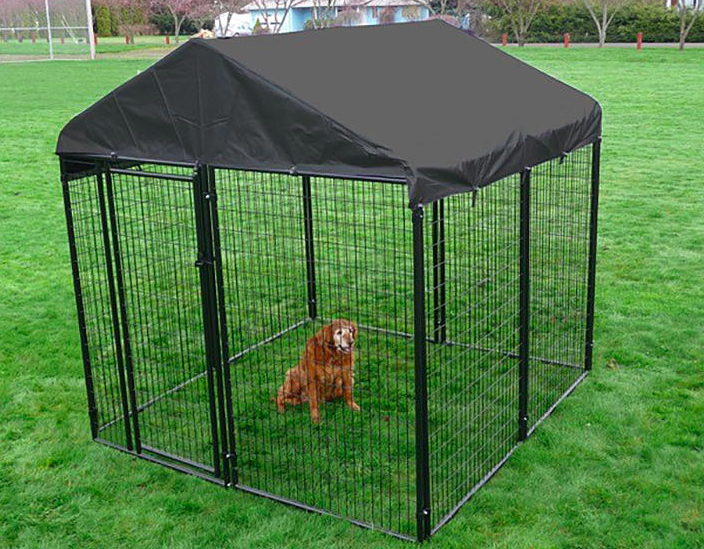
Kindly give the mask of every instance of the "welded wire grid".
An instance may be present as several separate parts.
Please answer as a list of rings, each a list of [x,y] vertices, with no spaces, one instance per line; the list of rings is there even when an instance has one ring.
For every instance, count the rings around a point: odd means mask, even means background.
[[[197,247],[192,180],[167,180],[136,174],[111,173],[127,321],[129,330],[125,337],[129,342],[141,444],[143,450],[164,458],[183,462],[212,473],[218,456],[214,456],[211,416],[213,403],[209,397],[203,330],[203,318],[198,269],[194,265],[197,255]],[[193,169],[150,165],[134,166],[146,172],[190,176]]]
[[[213,195],[215,266],[224,332],[223,358],[229,366],[239,487],[340,516],[410,538],[416,535],[416,460],[413,328],[413,241],[404,185],[216,169],[209,175]],[[219,476],[217,400],[206,366],[201,286],[194,262],[198,252],[193,169],[133,163],[129,169],[77,178],[68,183],[99,438]],[[487,478],[518,443],[520,228],[520,174],[513,175],[479,191],[448,197],[425,207],[424,231],[431,519],[436,530]],[[582,374],[584,364],[591,166],[590,147],[532,169],[530,201],[530,345],[528,409],[529,426],[533,426]],[[354,393],[360,412],[349,410],[342,400],[320,404],[320,425],[313,425],[306,402],[279,415],[273,400],[287,370],[297,365],[308,340],[333,319],[346,319],[358,323]],[[147,173],[175,176],[165,179]]]
[[[428,391],[432,524],[436,527],[455,507],[515,445],[517,440],[518,382],[519,244],[519,176],[512,176],[479,191],[446,198],[426,209],[426,278]]]
[[[530,345],[529,410],[529,425],[533,425],[576,380],[583,373],[585,357],[586,307],[589,248],[589,228],[592,146],[587,146],[573,152],[564,158],[550,161],[535,167],[531,174],[531,189],[530,294],[531,302]]]
[[[118,364],[109,291],[108,276],[98,193],[99,181],[94,174],[69,181],[68,186],[75,247],[80,278],[88,351],[96,410],[98,435],[104,439],[126,448],[128,444],[124,421],[123,399],[127,396],[121,389],[122,380]]]
[[[255,489],[405,536],[415,536],[415,445],[413,431],[412,255],[410,222],[405,186],[311,177],[308,191],[303,177],[216,169],[215,175],[231,370],[239,480],[240,487]],[[356,349],[354,397],[361,410],[355,413],[340,400],[320,404],[320,425],[312,424],[307,404],[290,407],[281,415],[272,401],[288,369],[297,365],[308,339],[331,320],[341,318],[356,322],[359,327]]]

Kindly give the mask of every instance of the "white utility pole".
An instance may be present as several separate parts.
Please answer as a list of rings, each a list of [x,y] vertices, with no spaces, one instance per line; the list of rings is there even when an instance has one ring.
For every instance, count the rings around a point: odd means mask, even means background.
[[[45,7],[47,28],[49,47],[50,59],[52,60],[54,59],[53,44],[52,32],[50,15],[49,4],[49,0],[45,0]]]
[[[91,60],[95,59],[95,41],[93,29],[93,20],[92,15],[91,0],[85,0],[87,21],[88,32],[88,36],[90,51],[90,56]]]

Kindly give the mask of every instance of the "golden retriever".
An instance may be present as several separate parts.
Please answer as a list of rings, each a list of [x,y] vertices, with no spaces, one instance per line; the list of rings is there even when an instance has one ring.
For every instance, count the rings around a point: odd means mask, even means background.
[[[354,372],[354,347],[358,331],[356,323],[342,319],[337,319],[322,328],[308,340],[305,350],[297,366],[288,370],[283,384],[279,389],[275,400],[279,413],[284,413],[286,404],[297,405],[308,401],[311,419],[315,423],[319,423],[319,403],[343,397],[349,408],[355,411],[361,410],[353,398]]]

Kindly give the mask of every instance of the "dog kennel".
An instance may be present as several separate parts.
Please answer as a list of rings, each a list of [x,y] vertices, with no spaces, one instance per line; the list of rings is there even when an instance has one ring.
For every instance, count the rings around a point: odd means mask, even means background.
[[[461,31],[436,21],[376,27],[340,28],[285,35],[190,41],[77,116],[61,131],[58,147],[92,437],[101,443],[182,472],[310,510],[333,515],[407,539],[423,540],[443,526],[590,371],[592,358],[601,110],[595,100]],[[312,425],[306,405],[279,414],[272,400],[287,370],[296,365],[307,342],[321,327],[339,317],[358,323],[354,396],[361,409],[356,413],[337,400],[322,405],[320,424]]]

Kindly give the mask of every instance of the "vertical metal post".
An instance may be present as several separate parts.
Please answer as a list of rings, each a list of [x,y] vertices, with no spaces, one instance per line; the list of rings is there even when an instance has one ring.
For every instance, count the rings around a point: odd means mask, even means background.
[[[122,338],[124,349],[125,368],[127,379],[127,385],[132,418],[132,426],[134,434],[135,451],[141,454],[141,441],[136,394],[134,380],[133,361],[126,301],[124,280],[115,205],[112,177],[108,164],[105,164],[105,176],[108,211],[110,221],[115,269],[117,281],[118,300],[122,325]]]
[[[45,9],[47,24],[47,34],[49,45],[50,60],[54,60],[53,41],[52,31],[51,24],[50,15],[49,4],[48,0],[45,0]]]
[[[429,460],[428,419],[427,369],[426,344],[426,322],[425,299],[423,228],[423,207],[418,207],[412,212],[413,234],[413,266],[414,288],[414,348],[415,370],[415,426],[416,460],[416,496],[417,536],[419,542],[428,538],[430,534],[430,483]]]
[[[529,365],[530,309],[530,178],[531,170],[528,166],[521,174],[520,185],[520,254],[519,267],[520,271],[519,290],[519,407],[518,419],[519,431],[518,436],[521,441],[527,439],[528,423],[528,397]]]
[[[98,434],[97,410],[94,393],[92,373],[83,302],[75,237],[68,179],[66,174],[64,161],[61,160],[61,178],[70,254],[75,297],[83,363],[92,438],[96,438]]]
[[[213,456],[214,475],[220,479],[222,473],[218,424],[218,411],[222,420],[222,398],[219,338],[218,331],[218,311],[215,281],[210,209],[209,202],[215,198],[208,190],[206,171],[202,165],[196,165],[193,182],[194,196],[195,222],[197,238],[198,257],[195,264],[199,269],[199,275],[201,286],[201,293],[207,375]],[[216,395],[216,382],[219,390]]]
[[[445,276],[445,243],[444,200],[440,199],[432,204],[432,243],[433,265],[433,318],[434,322],[433,339],[436,343],[443,343],[446,339],[446,299]]]
[[[113,264],[108,226],[104,186],[102,173],[96,174],[96,182],[104,250],[112,323],[120,392],[124,424],[126,445],[129,450],[133,450],[132,437],[129,418],[130,416],[125,375],[117,300],[113,270]]]
[[[224,479],[227,485],[236,485],[238,481],[238,476],[234,429],[234,419],[232,399],[232,391],[229,361],[229,351],[225,302],[224,283],[218,213],[215,171],[212,167],[207,167],[208,192],[211,197],[209,201],[211,206],[213,247],[218,310],[219,316],[219,328],[221,352],[221,380],[219,384],[221,396],[224,387],[224,398],[219,397],[221,408],[224,399],[225,410],[225,416],[221,426],[223,453],[225,468]]]
[[[302,180],[303,206],[306,259],[307,284],[308,288],[308,311],[310,319],[316,319],[317,313],[315,268],[314,249],[313,221],[312,212],[312,196],[310,178],[308,175],[303,175]]]
[[[592,370],[593,352],[594,307],[595,297],[595,285],[597,242],[597,226],[600,173],[600,153],[601,137],[592,145],[592,167],[589,242],[588,276],[587,287],[586,343],[585,350],[585,370]]]
[[[93,27],[93,20],[92,13],[91,0],[85,0],[85,4],[87,25],[89,47],[91,60],[95,59],[95,43]]]

